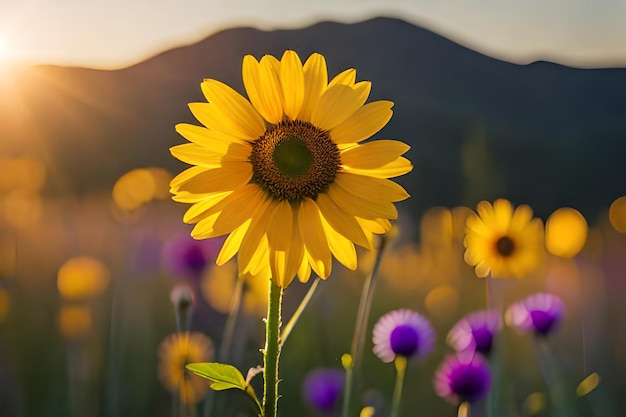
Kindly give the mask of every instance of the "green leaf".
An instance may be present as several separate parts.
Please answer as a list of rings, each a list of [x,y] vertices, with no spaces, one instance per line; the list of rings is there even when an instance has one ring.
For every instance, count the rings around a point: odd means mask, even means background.
[[[186,368],[198,375],[210,381],[210,388],[216,391],[226,390],[234,388],[246,391],[246,384],[243,376],[238,369],[231,365],[219,363],[194,363],[186,365]]]

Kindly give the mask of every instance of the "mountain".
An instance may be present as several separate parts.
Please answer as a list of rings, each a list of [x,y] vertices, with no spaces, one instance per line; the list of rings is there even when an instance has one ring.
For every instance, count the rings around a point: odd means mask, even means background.
[[[0,82],[0,154],[31,153],[47,161],[51,176],[47,193],[82,193],[96,189],[109,189],[118,177],[130,169],[143,166],[163,166],[176,173],[185,167],[169,155],[168,147],[185,141],[174,132],[176,122],[195,122],[185,104],[203,100],[198,83],[204,78],[217,78],[242,92],[241,63],[244,54],[280,56],[285,49],[294,49],[304,58],[315,51],[325,55],[331,76],[348,67],[357,68],[357,79],[374,82],[370,100],[387,99],[395,102],[393,119],[376,137],[400,139],[413,146],[408,155],[416,167],[412,173],[399,179],[413,196],[402,207],[418,213],[433,205],[475,205],[479,199],[510,198],[515,204],[528,203],[543,217],[558,207],[571,205],[592,219],[625,191],[626,163],[626,69],[577,69],[546,62],[517,65],[484,56],[428,31],[399,20],[378,18],[354,24],[323,22],[303,29],[264,31],[244,27],[222,31],[194,45],[169,50],[136,65],[113,71],[40,65],[14,74],[10,84]]]

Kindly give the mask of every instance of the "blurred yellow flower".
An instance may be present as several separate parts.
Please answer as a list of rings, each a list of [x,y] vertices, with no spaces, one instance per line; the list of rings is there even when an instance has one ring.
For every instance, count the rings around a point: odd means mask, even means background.
[[[543,226],[540,219],[532,218],[532,209],[524,204],[514,209],[509,201],[500,198],[492,204],[483,200],[478,204],[476,213],[467,218],[467,228],[464,243],[466,249],[464,259],[470,265],[475,266],[475,272],[478,277],[487,277],[490,273],[493,278],[521,278],[533,271],[540,265],[544,253],[543,232]]]
[[[398,218],[394,203],[409,197],[403,187],[387,179],[408,173],[413,167],[402,155],[410,148],[400,141],[382,140],[360,143],[378,132],[392,117],[392,101],[378,101],[365,104],[372,86],[368,81],[356,82],[356,70],[348,69],[328,82],[326,61],[321,54],[312,54],[303,65],[296,52],[287,50],[280,59],[267,55],[259,61],[247,54],[243,60],[243,83],[249,99],[217,80],[209,79],[202,82],[201,87],[208,103],[192,103],[188,106],[202,126],[178,124],[176,131],[192,143],[171,147],[171,153],[183,162],[194,165],[171,180],[171,190],[176,201],[193,204],[182,218],[187,223],[196,223],[191,235],[198,239],[228,235],[216,262],[221,266],[238,253],[239,272],[274,280],[281,287],[287,287],[297,274],[301,281],[308,281],[312,270],[324,279],[330,275],[333,256],[347,268],[354,270],[358,264],[354,244],[371,249],[373,234],[386,233],[391,228],[390,219]]]
[[[203,334],[198,332],[186,332],[172,334],[164,339],[158,347],[158,373],[160,381],[167,390],[178,395],[182,402],[188,404],[196,404],[204,398],[209,386],[208,381],[194,374],[185,368],[186,364],[200,362],[209,362],[213,360],[214,349],[211,340]]]
[[[107,288],[109,281],[109,272],[106,266],[102,262],[94,258],[85,256],[72,258],[65,262],[59,269],[57,276],[57,287],[62,297],[68,300],[73,300],[84,299],[96,296],[100,294]]]
[[[267,305],[270,281],[262,279],[254,279],[254,277],[247,275],[239,277],[235,261],[231,261],[222,266],[212,268],[209,274],[204,275],[201,284],[201,292],[204,298],[211,307],[220,313],[227,314],[230,309],[238,279],[244,279],[243,293],[241,301],[244,314],[263,316],[267,313]]]

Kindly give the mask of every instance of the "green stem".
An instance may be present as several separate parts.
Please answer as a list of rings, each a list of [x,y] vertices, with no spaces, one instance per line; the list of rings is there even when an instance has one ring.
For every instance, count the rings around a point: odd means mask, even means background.
[[[396,370],[396,378],[392,402],[391,413],[391,417],[398,417],[399,413],[402,394],[404,381],[406,372],[407,362],[407,358],[403,356],[397,356],[394,362]]]
[[[272,279],[270,286],[268,308],[268,315],[266,319],[266,340],[264,352],[264,394],[263,401],[264,417],[276,417],[278,398],[278,370],[280,351],[280,342],[279,344],[281,321],[281,309],[283,289],[275,284]]]
[[[364,283],[357,314],[357,320],[351,346],[350,359],[347,366],[345,366],[346,372],[343,407],[342,410],[342,416],[347,417],[351,415],[351,403],[354,386],[354,381],[360,377],[360,369],[365,336],[368,324],[369,317],[374,289],[375,278],[381,262],[383,252],[388,240],[386,235],[380,236],[380,242],[374,265],[371,272],[366,278]]]

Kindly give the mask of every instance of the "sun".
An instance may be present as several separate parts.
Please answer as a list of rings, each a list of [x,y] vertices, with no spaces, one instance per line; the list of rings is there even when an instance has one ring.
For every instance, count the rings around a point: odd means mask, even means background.
[[[16,56],[16,52],[13,48],[11,44],[4,38],[0,37],[0,66],[6,66],[10,64]]]

